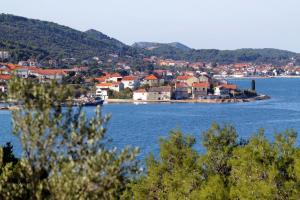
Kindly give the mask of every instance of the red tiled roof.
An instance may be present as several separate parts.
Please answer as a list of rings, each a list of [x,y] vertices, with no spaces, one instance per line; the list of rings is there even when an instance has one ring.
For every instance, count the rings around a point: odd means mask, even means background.
[[[207,82],[201,82],[197,83],[193,83],[192,86],[193,87],[199,88],[197,87],[202,88],[209,88],[210,86],[211,85]]]
[[[0,75],[0,80],[8,80],[12,77],[10,75]]]
[[[36,70],[37,73],[43,75],[66,75],[66,72],[64,70],[60,69],[40,69]]]
[[[221,85],[221,86],[227,89],[234,90],[238,89],[237,88],[237,86],[233,84],[225,84]]]
[[[125,76],[125,78],[124,76],[122,80],[125,81],[130,81],[135,80],[138,78],[134,76]]]
[[[157,80],[158,78],[154,75],[152,74],[144,78],[146,80]]]
[[[189,80],[187,79],[194,77],[192,76],[177,76],[176,80]]]
[[[138,93],[143,93],[147,92],[146,89],[142,88],[140,89],[139,89],[133,92]]]
[[[154,72],[159,74],[166,73],[168,71],[166,70],[154,70]]]
[[[188,83],[177,82],[175,85],[176,88],[189,87],[187,84]]]
[[[104,87],[109,87],[113,85],[113,83],[100,83],[95,86]]]
[[[95,78],[93,79],[100,83],[103,82],[105,82],[107,78],[105,77],[98,77],[100,78]]]
[[[110,77],[123,77],[118,73],[113,73],[115,74],[111,74]]]
[[[15,69],[17,66],[17,65],[10,63],[4,65],[6,66],[11,70]]]
[[[18,66],[14,69],[19,70],[23,70],[21,69],[28,70],[35,71],[38,70],[42,70],[38,68],[33,66]]]
[[[100,83],[95,86],[103,87],[106,87],[117,86],[121,84],[121,82],[114,82],[112,83]]]

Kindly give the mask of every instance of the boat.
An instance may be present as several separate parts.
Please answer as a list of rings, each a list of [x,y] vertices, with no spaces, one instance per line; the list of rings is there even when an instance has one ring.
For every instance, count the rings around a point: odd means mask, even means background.
[[[96,97],[92,100],[87,101],[82,104],[84,106],[96,106],[103,105],[104,99],[103,101],[100,97]]]

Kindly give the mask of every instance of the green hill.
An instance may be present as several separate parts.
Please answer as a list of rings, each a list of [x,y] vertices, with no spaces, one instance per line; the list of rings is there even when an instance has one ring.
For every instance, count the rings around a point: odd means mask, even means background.
[[[89,30],[85,32],[85,33],[93,39],[100,41],[101,41],[108,44],[108,45],[112,45],[119,48],[126,48],[127,46],[127,45],[121,42],[120,41],[110,37],[96,30],[92,29]]]
[[[215,62],[220,64],[241,62],[268,63],[279,65],[286,64],[292,61],[300,65],[300,58],[299,54],[293,52],[275,49],[246,49],[230,50],[202,49],[198,50],[190,48],[183,44],[177,42],[171,43],[167,43],[139,42],[129,46],[100,32],[93,29],[83,32],[64,26],[55,23],[27,18],[6,14],[0,14],[0,50],[8,50],[11,54],[11,61],[25,60],[31,57],[35,57],[40,60],[54,59],[73,58],[80,60],[88,59],[96,56],[105,61],[111,53],[118,55],[119,59],[128,61],[133,65],[138,65],[142,64],[141,59],[145,56],[155,56],[163,58],[167,58],[177,60],[184,60],[192,62],[202,61],[205,62]]]
[[[80,59],[84,59],[96,56],[102,57],[111,54],[132,55],[132,50],[128,47],[120,42],[105,35],[99,32],[92,30],[85,32],[83,32],[64,26],[55,23],[37,20],[16,16],[4,14],[0,14],[0,40],[1,48],[9,47],[17,51],[24,52],[24,56],[31,53],[35,56],[37,56],[41,59],[52,58],[68,58],[72,57]],[[39,54],[41,50],[43,54]]]
[[[267,63],[278,65],[286,64],[291,61],[295,62],[300,63],[300,58],[299,54],[293,52],[282,50],[269,48],[259,49],[251,49],[249,48],[233,50],[204,49],[192,49],[183,44],[179,43],[165,43],[141,42],[137,42],[131,46],[135,48],[143,49],[146,56],[157,56],[163,58],[167,58],[177,60],[186,60],[192,62],[202,61],[205,62],[214,62],[222,64],[225,64],[241,62]]]

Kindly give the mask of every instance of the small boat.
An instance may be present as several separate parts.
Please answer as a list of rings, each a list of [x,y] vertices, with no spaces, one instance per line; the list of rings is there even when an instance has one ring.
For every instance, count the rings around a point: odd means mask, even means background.
[[[85,102],[81,105],[86,106],[94,106],[103,105],[104,99],[103,101],[100,97],[96,97],[95,99],[88,101]]]

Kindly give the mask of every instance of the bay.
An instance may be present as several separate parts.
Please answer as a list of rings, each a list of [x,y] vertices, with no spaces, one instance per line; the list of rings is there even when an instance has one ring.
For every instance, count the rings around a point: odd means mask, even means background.
[[[292,78],[275,78],[271,79],[256,79],[257,92],[271,96],[270,100],[259,101],[247,103],[213,104],[191,104],[193,103],[163,104],[107,104],[103,106],[103,113],[112,115],[109,125],[107,136],[113,140],[111,145],[122,148],[129,144],[131,147],[139,146],[141,150],[140,157],[142,158],[150,153],[159,154],[159,138],[168,136],[169,131],[173,129],[180,129],[186,134],[194,135],[198,142],[195,147],[199,152],[203,150],[199,142],[201,133],[209,128],[212,122],[216,122],[220,124],[228,123],[235,126],[241,138],[248,138],[257,132],[259,128],[264,128],[267,136],[270,140],[273,138],[274,133],[282,132],[288,128],[300,132],[300,79]],[[12,142],[15,153],[19,156],[21,153],[21,147],[19,141],[11,133],[11,116],[10,111],[0,111],[0,145],[8,142]],[[242,79],[238,80],[229,80],[243,88],[250,88],[251,83],[251,79]],[[89,117],[93,114],[95,108],[88,107],[84,109]],[[300,145],[300,140],[298,137],[296,145]]]

